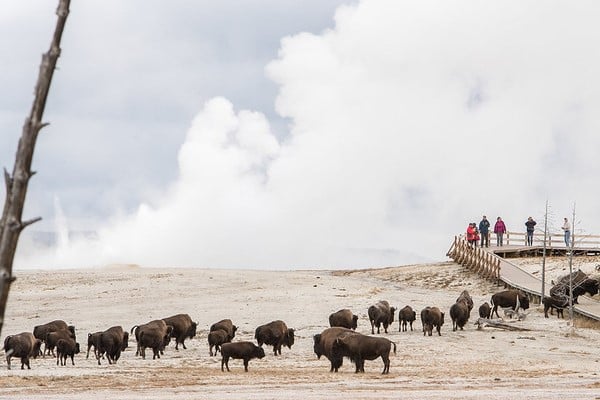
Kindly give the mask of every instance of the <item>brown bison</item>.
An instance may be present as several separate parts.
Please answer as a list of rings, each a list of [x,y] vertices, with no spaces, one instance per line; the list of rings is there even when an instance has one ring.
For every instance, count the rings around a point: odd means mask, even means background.
[[[281,355],[281,347],[286,346],[291,349],[291,348],[294,343],[294,329],[288,328],[284,321],[276,320],[264,325],[257,327],[255,331],[255,338],[259,346],[265,344],[273,346],[274,355]],[[222,348],[220,352],[224,352]]]
[[[187,314],[180,314],[169,317],[163,319],[167,325],[171,325],[173,328],[171,335],[175,340],[176,344],[175,349],[178,350],[178,344],[182,344],[183,348],[187,349],[184,342],[186,338],[191,338],[195,337],[197,329],[197,323],[192,321],[191,317]]]
[[[517,290],[506,290],[492,295],[490,304],[491,302],[492,311],[489,317],[493,317],[494,312],[499,319],[500,317],[497,311],[498,307],[502,307],[511,308],[516,312],[518,312],[519,308],[523,308],[525,310],[529,308],[529,300],[527,296],[522,292]]]
[[[413,323],[416,319],[416,312],[408,305],[400,309],[398,317],[399,321],[399,332],[402,331],[407,332],[407,325],[410,324],[411,331],[413,331]]]
[[[462,301],[466,304],[468,308],[469,316],[470,318],[470,313],[473,308],[474,304],[472,299],[468,291],[464,289],[456,300],[457,303]]]
[[[572,281],[571,284],[573,287],[573,304],[578,304],[578,297],[587,293],[593,296],[599,293],[599,281],[595,279],[587,277],[582,272],[580,276],[576,276],[577,279]],[[550,290],[550,296],[557,298],[568,298],[570,293],[568,279],[563,278],[559,283],[553,286]]]
[[[441,327],[444,322],[444,313],[440,311],[438,307],[428,307],[430,306],[424,308],[421,312],[421,318],[423,329],[424,336],[428,335],[432,336],[433,329],[436,328],[439,336],[441,336]]]
[[[54,351],[59,339],[70,339],[77,340],[71,330],[62,329],[60,330],[54,331],[47,333],[45,340],[44,349],[44,354],[55,354]]]
[[[482,319],[483,318],[489,319],[490,317],[491,308],[488,302],[484,302],[479,308],[479,315]]]
[[[66,321],[60,320],[55,320],[45,324],[36,326],[34,327],[33,332],[34,337],[41,340],[43,342],[45,342],[48,333],[60,330],[69,330],[72,334],[72,338],[75,338],[75,327],[71,325],[67,325]],[[44,355],[46,354],[44,351]],[[54,355],[54,353],[51,354]]]
[[[545,318],[548,318],[548,311],[553,309],[557,309],[557,318],[564,318],[563,310],[569,306],[569,297],[556,298],[558,297],[549,297],[545,296],[542,302],[544,306],[544,314]]]
[[[74,355],[80,353],[80,345],[74,339],[70,338],[64,339],[62,338],[57,341],[56,347],[56,352],[57,364],[65,367],[67,358],[70,357],[72,361],[72,365],[74,365]]]
[[[380,326],[383,325],[385,333],[389,333],[387,331],[388,326],[392,325],[394,319],[396,308],[390,306],[387,301],[380,301],[373,305],[368,308],[368,314],[372,329],[372,334],[374,334],[374,327],[377,326],[377,333],[380,334]]]
[[[450,316],[452,320],[453,327],[453,331],[456,331],[459,327],[462,331],[469,318],[469,311],[467,303],[463,300],[457,302],[451,306],[450,311]]]
[[[262,359],[266,355],[262,347],[257,346],[251,342],[243,341],[244,342],[224,343],[221,347],[222,360],[221,363],[221,370],[224,371],[224,365],[228,371],[230,371],[228,364],[230,358],[237,359],[243,359],[245,372],[248,372],[248,366],[249,360],[256,358]]]
[[[221,350],[221,344],[232,342],[231,341],[227,332],[221,329],[218,329],[213,331],[209,332],[208,337],[209,351],[209,355],[213,357],[213,350],[212,352],[213,346],[215,349],[214,355]]]
[[[120,357],[122,351],[124,351],[128,346],[129,333],[123,330],[121,326],[114,326],[102,332],[101,333],[99,341],[99,354],[105,353],[109,364],[115,364]],[[98,365],[101,365],[100,358],[102,357],[97,357]]]
[[[343,327],[349,329],[356,330],[357,326],[358,316],[354,315],[349,309],[343,309],[329,315],[329,319],[330,327]]]
[[[361,372],[365,372],[364,367],[365,360],[374,360],[381,356],[384,365],[382,374],[389,374],[390,360],[389,356],[392,344],[394,347],[394,353],[396,353],[396,344],[385,338],[368,336],[360,334],[353,334],[336,338],[333,343],[332,350],[334,357],[348,357],[356,366],[356,373]]]
[[[343,365],[343,357],[337,357],[333,355],[332,348],[333,342],[338,338],[343,336],[356,333],[353,330],[342,327],[332,327],[326,329],[319,334],[315,334],[313,337],[314,344],[313,348],[318,360],[323,355],[330,361],[331,365],[330,372],[338,372],[338,369]]]
[[[233,325],[231,319],[224,319],[211,325],[210,330],[211,331],[215,331],[220,329],[223,330],[228,333],[229,339],[228,341],[232,341],[235,336],[235,334],[237,330],[237,326]]]
[[[171,334],[173,327],[171,325],[167,325],[163,320],[154,320],[145,324],[132,327],[130,332],[135,334],[137,346],[136,356],[140,354],[144,360],[145,358],[145,348],[153,348],[153,359],[160,358],[160,354],[164,351],[165,347],[170,343]]]
[[[21,370],[26,365],[29,370],[30,368],[30,357],[37,358],[40,352],[42,341],[29,332],[25,332],[7,336],[4,341],[4,349],[9,371],[11,368],[11,357],[17,357],[21,359]]]

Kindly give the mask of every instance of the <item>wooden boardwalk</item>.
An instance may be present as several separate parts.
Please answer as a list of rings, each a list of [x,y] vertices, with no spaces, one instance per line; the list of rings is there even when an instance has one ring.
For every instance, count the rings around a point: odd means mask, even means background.
[[[511,244],[499,247],[493,246],[486,248],[478,247],[474,249],[469,246],[464,238],[457,236],[447,255],[456,262],[467,267],[500,284],[502,282],[504,286],[521,290],[527,294],[533,302],[540,303],[542,295],[542,283],[541,279],[529,273],[510,261],[510,257],[535,256],[542,255],[543,247],[538,245],[530,246]],[[592,299],[587,296],[579,296],[578,300],[580,304],[575,304],[573,308],[574,312],[596,320],[600,320],[600,302]],[[585,245],[573,248],[573,254],[600,254],[600,248]],[[551,252],[547,251],[547,255],[566,256],[568,250],[563,242],[563,247],[553,247]],[[548,296],[552,284],[546,280],[544,296]]]

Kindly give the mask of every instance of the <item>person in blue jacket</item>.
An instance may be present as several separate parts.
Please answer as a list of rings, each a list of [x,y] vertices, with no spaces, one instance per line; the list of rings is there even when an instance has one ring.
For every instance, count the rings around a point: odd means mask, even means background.
[[[479,224],[479,230],[481,238],[481,247],[484,247],[484,243],[486,248],[489,247],[489,231],[490,223],[487,219],[485,214]]]

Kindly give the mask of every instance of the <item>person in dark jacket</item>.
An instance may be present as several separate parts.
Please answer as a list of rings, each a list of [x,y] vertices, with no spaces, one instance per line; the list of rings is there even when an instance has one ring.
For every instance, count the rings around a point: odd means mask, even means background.
[[[534,221],[532,217],[528,217],[528,219],[525,223],[527,235],[526,236],[526,245],[531,246],[532,246],[533,240],[533,236],[536,223],[536,221]]]
[[[490,223],[487,219],[485,214],[479,224],[479,230],[481,238],[481,247],[489,247],[489,231]]]

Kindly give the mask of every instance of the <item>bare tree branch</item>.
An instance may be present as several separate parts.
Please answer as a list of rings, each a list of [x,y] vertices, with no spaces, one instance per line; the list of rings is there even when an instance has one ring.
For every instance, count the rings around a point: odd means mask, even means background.
[[[12,274],[12,267],[19,237],[22,230],[27,226],[42,219],[36,218],[22,222],[22,217],[29,180],[34,173],[31,168],[35,145],[39,131],[49,123],[42,123],[43,114],[57,60],[60,55],[60,43],[67,17],[69,13],[70,0],[59,0],[57,11],[58,19],[49,51],[43,55],[35,91],[35,98],[29,115],[25,121],[19,142],[12,176],[5,170],[6,197],[2,217],[0,221],[0,335],[2,330],[10,286],[15,279]]]

